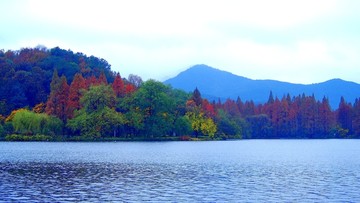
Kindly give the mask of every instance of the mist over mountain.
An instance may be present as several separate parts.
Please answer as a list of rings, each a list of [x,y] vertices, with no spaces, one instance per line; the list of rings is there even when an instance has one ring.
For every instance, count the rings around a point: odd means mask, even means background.
[[[307,85],[303,84],[295,84],[287,82],[283,82],[274,80],[255,80],[240,76],[205,65],[196,65],[180,73],[175,77],[164,81],[165,84],[169,84],[173,87],[189,92],[194,90],[197,87],[200,91],[203,97],[213,100],[219,99],[224,100],[228,98],[235,99],[239,96],[243,101],[248,100],[252,100],[256,103],[264,103],[268,100],[270,91],[272,91],[274,96],[280,98],[289,93],[292,96],[296,96],[300,94],[310,95],[314,94],[317,100],[321,100],[324,96],[329,98],[330,104],[333,109],[337,109],[342,95],[346,101],[353,103],[355,99],[360,97],[360,84],[339,79],[333,79],[320,83],[311,84]]]

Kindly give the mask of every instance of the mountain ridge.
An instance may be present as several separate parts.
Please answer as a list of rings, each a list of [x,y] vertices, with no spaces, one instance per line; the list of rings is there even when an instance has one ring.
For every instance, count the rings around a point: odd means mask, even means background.
[[[289,93],[291,96],[295,96],[303,94],[310,95],[314,94],[317,100],[320,100],[324,97],[329,98],[330,104],[333,109],[337,108],[342,95],[348,102],[354,102],[356,98],[360,97],[360,84],[350,81],[346,81],[339,78],[330,79],[324,82],[309,84],[299,84],[268,79],[264,80],[256,79],[251,79],[243,76],[239,76],[232,73],[203,64],[199,64],[191,67],[186,70],[181,72],[176,76],[164,81],[165,84],[169,84],[173,87],[189,92],[193,91],[197,87],[205,98],[211,99],[220,98],[222,101],[228,98],[235,99],[239,96],[243,101],[248,100],[252,100],[256,103],[264,103],[267,101],[270,91],[272,91],[274,96],[281,97]]]

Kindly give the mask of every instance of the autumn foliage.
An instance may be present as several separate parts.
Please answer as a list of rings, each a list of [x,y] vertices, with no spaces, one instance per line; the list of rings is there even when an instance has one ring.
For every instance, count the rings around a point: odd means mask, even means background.
[[[113,81],[112,86],[113,90],[117,97],[124,97],[125,95],[125,88],[124,83],[121,77],[120,78],[120,74],[118,73],[115,78],[114,83]]]
[[[86,82],[82,75],[78,73],[77,73],[74,78],[69,88],[68,100],[67,101],[66,112],[67,118],[73,118],[73,114],[75,110],[79,110],[81,108],[80,99],[82,95],[82,93],[86,88]]]
[[[325,96],[321,101],[315,99],[315,95],[274,95],[270,92],[268,102],[260,104],[249,101],[243,101],[240,96],[235,100],[231,99],[212,101],[202,97],[200,90],[196,87],[192,93],[180,91],[153,80],[143,81],[139,76],[131,75],[126,79],[121,77],[120,73],[111,72],[109,65],[105,60],[55,48],[50,50],[42,48],[24,49],[18,52],[0,52],[0,124],[3,134],[25,133],[28,137],[40,133],[71,140],[81,139],[100,139],[105,138],[142,139],[177,138],[181,140],[187,140],[204,138],[209,139],[218,139],[309,138],[360,138],[360,99],[356,100],[353,104],[347,101],[343,97],[339,98],[339,108],[331,109],[329,101]]]

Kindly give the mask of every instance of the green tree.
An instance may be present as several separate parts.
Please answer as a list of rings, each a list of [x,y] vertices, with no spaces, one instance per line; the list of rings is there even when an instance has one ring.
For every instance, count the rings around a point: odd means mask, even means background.
[[[108,85],[99,85],[97,86],[91,86],[89,90],[84,95],[80,100],[80,102],[84,108],[87,113],[91,113],[97,111],[97,110],[101,110],[107,106],[107,107],[112,108],[115,106],[116,98],[115,100],[115,95],[113,89]]]
[[[60,135],[63,123],[62,122],[59,118],[51,116],[48,115],[43,113],[39,114],[28,110],[22,110],[17,112],[12,120],[12,124],[14,128],[15,132],[20,133],[18,134],[30,135],[41,134],[53,136],[58,135]]]
[[[144,128],[142,134],[148,137],[162,136],[171,134],[175,117],[173,112],[177,111],[174,98],[170,96],[172,91],[170,87],[164,85],[163,83],[152,80],[148,80],[134,93],[133,98],[133,102],[131,106],[131,111],[138,109],[142,112],[143,116]]]
[[[231,138],[231,137],[236,138],[241,138],[242,136],[242,130],[240,125],[227,113],[224,110],[220,109],[218,111],[218,121],[217,119],[218,133],[219,133],[223,136]],[[240,119],[239,117],[236,118]]]
[[[119,127],[124,123],[123,115],[108,107],[103,108],[98,110],[91,113],[88,113],[83,109],[78,112],[79,114],[72,119],[68,121],[67,126],[74,132],[78,133],[82,136],[88,139],[97,139],[102,137],[111,136],[117,136],[117,131]]]
[[[272,138],[271,136],[273,135],[272,131],[273,131],[270,118],[265,114],[260,114],[258,115],[250,116],[246,118],[247,122],[249,126],[248,128],[250,132],[248,135],[252,137],[246,137],[248,138],[252,138],[256,139],[263,138]]]
[[[96,139],[107,136],[117,136],[119,127],[124,124],[124,118],[122,114],[118,112],[117,113],[113,107],[115,102],[115,95],[112,89],[109,85],[101,85],[97,86],[91,86],[89,90],[84,95],[81,101],[83,108],[75,114],[75,116],[73,119],[69,120],[67,126],[75,133],[80,134],[84,137],[88,139]]]
[[[61,135],[62,133],[63,122],[58,118],[53,116],[48,116],[47,114],[41,113],[43,114],[39,114],[43,117],[41,124],[41,134],[52,136]]]
[[[178,136],[188,135],[192,132],[191,123],[188,117],[184,116],[183,116],[176,118],[174,125],[174,134]]]
[[[40,126],[41,118],[35,115],[36,114],[28,110],[24,110],[16,113],[12,121],[13,127],[14,125],[15,132],[22,134],[32,135],[40,132]]]

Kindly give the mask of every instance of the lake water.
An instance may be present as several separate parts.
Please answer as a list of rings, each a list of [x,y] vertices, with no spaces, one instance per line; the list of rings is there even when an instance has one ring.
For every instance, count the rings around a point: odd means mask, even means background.
[[[0,142],[0,202],[52,202],[73,201],[100,202],[109,201],[122,202],[141,201],[200,202],[356,202],[360,202],[360,140],[242,140],[240,141],[188,142],[124,142],[102,143],[36,143]]]

